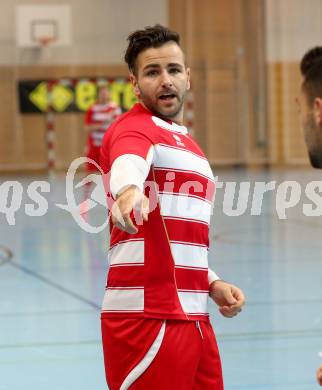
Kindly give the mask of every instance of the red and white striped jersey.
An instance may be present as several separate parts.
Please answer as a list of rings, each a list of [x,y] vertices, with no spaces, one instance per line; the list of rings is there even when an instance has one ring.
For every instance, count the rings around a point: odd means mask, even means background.
[[[186,320],[206,320],[208,316],[207,302],[209,289],[208,274],[209,223],[212,210],[212,201],[215,190],[214,178],[208,162],[200,148],[188,133],[185,127],[158,118],[140,104],[136,104],[131,110],[117,119],[111,126],[105,136],[101,150],[101,166],[106,174],[110,171],[114,161],[125,154],[135,155],[146,159],[151,147],[153,148],[153,159],[145,185],[145,194],[150,198],[150,211],[148,221],[138,228],[138,233],[132,235],[118,229],[111,224],[110,229],[111,233],[109,254],[109,269],[101,316],[116,317],[137,317]],[[108,196],[111,201],[109,182],[107,183]]]
[[[104,104],[100,104],[96,103],[91,106],[86,113],[85,118],[85,124],[90,125],[96,124],[101,127],[97,130],[91,131],[89,135],[94,146],[101,146],[102,142],[105,132],[109,126],[122,112],[119,106],[112,102]]]

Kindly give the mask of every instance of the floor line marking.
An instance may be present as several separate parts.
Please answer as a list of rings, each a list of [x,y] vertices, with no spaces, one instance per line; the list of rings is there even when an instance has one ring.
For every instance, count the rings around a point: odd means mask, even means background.
[[[71,290],[64,287],[41,275],[36,272],[31,270],[26,267],[19,264],[14,261],[10,261],[9,264],[13,267],[30,276],[41,281],[46,284],[56,289],[57,290],[66,294],[98,310],[101,310],[101,306],[94,302],[78,294]]]

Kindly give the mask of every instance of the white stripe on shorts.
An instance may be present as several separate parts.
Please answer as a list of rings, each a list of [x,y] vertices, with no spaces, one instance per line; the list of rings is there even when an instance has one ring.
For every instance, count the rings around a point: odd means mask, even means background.
[[[127,390],[145,371],[150,365],[152,363],[160,348],[164,337],[165,331],[166,321],[164,321],[162,325],[158,335],[150,348],[144,357],[141,361],[128,375],[125,379],[120,388],[120,390]]]

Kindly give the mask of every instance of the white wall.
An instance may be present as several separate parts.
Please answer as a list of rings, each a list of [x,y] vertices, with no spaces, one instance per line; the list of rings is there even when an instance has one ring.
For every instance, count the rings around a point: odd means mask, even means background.
[[[45,0],[0,0],[0,65],[13,65],[38,63],[49,64],[118,64],[123,62],[123,55],[126,45],[126,37],[133,30],[157,23],[167,25],[168,17],[167,0]],[[16,38],[15,23],[16,5],[33,4],[50,5],[67,4],[71,5],[72,29],[72,46],[52,48],[47,57],[41,56],[39,50],[30,48],[26,49],[16,49]]]
[[[309,48],[318,45],[322,46],[322,0],[266,0],[266,17],[267,57],[269,62],[290,61],[298,61]]]

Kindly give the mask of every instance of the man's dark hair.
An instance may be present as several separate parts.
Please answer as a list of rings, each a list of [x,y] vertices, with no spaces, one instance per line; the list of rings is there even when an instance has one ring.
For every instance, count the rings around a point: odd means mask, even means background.
[[[130,34],[127,39],[129,42],[124,58],[127,64],[130,71],[135,73],[136,69],[136,59],[140,52],[151,47],[155,48],[159,47],[168,42],[172,41],[180,45],[180,37],[178,33],[167,28],[157,23],[154,27],[146,27],[142,30],[138,30]]]
[[[313,104],[315,97],[322,97],[322,47],[318,46],[311,49],[304,55],[301,61],[300,66],[301,73],[304,79],[302,86],[307,95],[310,104]]]

